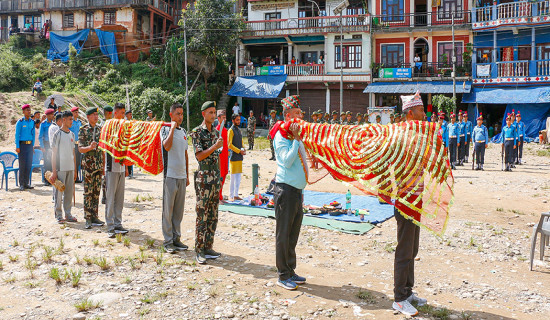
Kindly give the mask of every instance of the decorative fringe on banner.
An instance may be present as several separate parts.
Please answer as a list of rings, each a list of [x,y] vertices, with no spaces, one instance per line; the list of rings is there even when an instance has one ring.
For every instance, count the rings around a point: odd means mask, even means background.
[[[334,179],[351,184],[367,194],[375,195],[388,204],[393,204],[407,219],[441,237],[447,225],[450,207],[453,201],[453,191],[454,181],[446,149],[439,134],[439,124],[416,121],[411,121],[388,125],[368,124],[357,126],[321,124],[313,124],[296,119],[289,122],[281,123],[278,129],[285,138],[293,139],[289,129],[291,123],[298,123],[301,129],[300,134],[311,161],[322,164],[322,169],[310,170],[308,182],[314,183],[324,176],[323,171],[326,170]]]
[[[164,122],[157,121],[145,122],[146,121],[122,120],[111,119],[105,123],[102,129],[99,144],[99,148],[108,153],[117,160],[122,161],[126,165],[136,165],[142,168],[146,171],[154,175],[161,173],[164,169],[163,164],[160,134],[160,130]]]

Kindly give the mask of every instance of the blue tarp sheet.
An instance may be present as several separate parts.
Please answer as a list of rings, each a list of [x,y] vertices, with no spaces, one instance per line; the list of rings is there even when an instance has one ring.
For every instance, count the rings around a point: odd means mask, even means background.
[[[114,33],[112,32],[103,31],[99,29],[95,29],[95,32],[99,40],[101,52],[111,59],[111,64],[118,64],[119,60],[117,50]]]
[[[533,104],[550,103],[550,86],[541,86],[539,87],[523,87],[501,88],[488,88],[474,87],[471,93],[463,95],[462,103],[474,103],[497,104]]]
[[[66,63],[69,59],[69,45],[72,44],[79,54],[80,52],[85,41],[86,41],[90,31],[89,29],[84,29],[72,35],[68,36],[61,36],[54,33],[50,31],[50,48],[47,53],[47,58],[51,60],[58,59]]]
[[[508,104],[505,111],[505,115],[512,112],[513,109],[516,113],[519,111],[525,126],[525,132],[527,137],[523,137],[526,142],[531,142],[538,138],[539,131],[545,130],[547,117],[550,117],[550,103],[545,103],[541,104]],[[491,142],[502,143],[501,134],[498,134],[491,139]],[[506,126],[505,118],[503,120],[502,126]]]
[[[380,204],[377,198],[372,196],[360,196],[352,195],[352,210],[357,209],[368,209],[370,213],[365,216],[363,221],[360,220],[359,216],[347,215],[332,216],[329,214],[314,215],[314,217],[350,222],[367,222],[374,224],[381,223],[394,216],[394,206],[386,204]],[[345,203],[345,194],[319,192],[307,190],[304,190],[304,204],[309,205],[322,206],[331,202],[336,201],[343,204]],[[252,196],[250,196],[241,201],[228,202],[228,204],[235,205],[249,206]],[[271,199],[272,195],[262,194],[262,196]],[[255,208],[268,209],[266,205],[263,205]]]
[[[250,98],[257,98],[262,99],[277,98],[282,90],[287,77],[287,75],[266,75],[264,76],[256,76],[238,77],[228,94],[230,96],[234,96]]]
[[[453,93],[453,81],[428,81],[422,82],[406,81],[404,82],[375,82],[370,84],[364,89],[363,93],[383,93],[392,94],[396,93],[401,94],[413,94],[418,90],[422,93],[442,94],[447,93]],[[461,82],[457,81],[456,86],[456,93],[468,93],[471,89],[471,81]]]

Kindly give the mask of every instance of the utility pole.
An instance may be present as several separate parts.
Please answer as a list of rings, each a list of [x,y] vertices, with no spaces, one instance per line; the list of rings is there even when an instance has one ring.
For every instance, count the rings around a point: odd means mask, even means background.
[[[342,10],[341,9],[340,14],[340,115],[343,111],[343,23]]]
[[[191,131],[190,130],[190,118],[189,101],[188,80],[188,70],[187,55],[187,51],[186,30],[186,18],[184,15],[184,26],[183,24],[184,32],[184,52],[185,56],[184,60],[185,68],[185,79],[186,99],[186,107],[187,127],[187,132]]]
[[[455,37],[455,31],[454,16],[454,12],[451,12],[452,18],[452,44],[453,48],[452,55],[452,69],[453,89],[453,98],[455,106],[454,109],[455,114],[457,109],[456,96],[456,58]]]

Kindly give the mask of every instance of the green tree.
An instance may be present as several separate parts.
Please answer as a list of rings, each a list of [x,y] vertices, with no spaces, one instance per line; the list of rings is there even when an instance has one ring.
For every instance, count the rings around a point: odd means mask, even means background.
[[[456,105],[456,101],[454,98],[445,96],[446,95],[439,94],[441,95],[436,95],[432,97],[432,105],[437,108],[438,111],[444,111],[448,114],[455,111]]]

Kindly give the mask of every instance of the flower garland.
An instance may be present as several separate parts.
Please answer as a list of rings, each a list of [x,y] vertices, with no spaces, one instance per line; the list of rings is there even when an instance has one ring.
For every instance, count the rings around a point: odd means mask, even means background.
[[[387,203],[394,205],[406,218],[440,236],[444,233],[447,224],[450,207],[453,201],[453,190],[454,182],[446,150],[442,142],[438,123],[411,121],[388,125],[368,124],[356,126],[307,123],[301,120],[295,119],[280,125],[279,130],[284,138],[291,139],[290,124],[298,123],[300,127],[300,135],[306,149],[335,179],[350,183],[365,193],[375,195]]]

